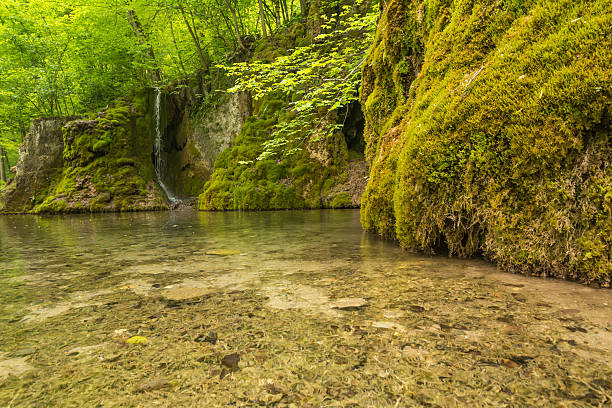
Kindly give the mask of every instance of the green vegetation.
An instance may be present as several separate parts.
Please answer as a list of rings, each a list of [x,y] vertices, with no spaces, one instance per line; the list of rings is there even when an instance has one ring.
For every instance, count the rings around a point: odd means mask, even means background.
[[[82,212],[125,211],[168,208],[154,182],[154,171],[151,159],[152,149],[152,140],[150,126],[142,112],[138,112],[136,106],[118,99],[107,110],[90,120],[76,120],[68,123],[64,128],[64,149],[63,153],[64,167],[60,175],[52,184],[51,190],[46,192],[40,203],[36,202],[33,211],[37,213],[50,212]]]
[[[262,157],[266,144],[274,128],[280,123],[284,123],[291,114],[286,111],[286,102],[271,95],[262,99],[254,116],[248,118],[235,142],[235,146],[222,152],[217,158],[214,171],[199,198],[198,207],[202,210],[249,210],[307,208],[317,208],[328,205],[337,198],[330,192],[333,186],[344,181],[347,177],[348,151],[343,135],[340,131],[311,143],[312,150],[302,149],[281,158]]]
[[[360,65],[364,62],[364,55],[372,41],[378,12],[373,12],[371,3],[358,0],[353,4],[339,5],[333,2],[317,9],[317,20],[321,23],[315,31],[320,33],[313,38],[311,44],[296,47],[290,54],[278,56],[271,61],[259,61],[268,57],[266,45],[257,47],[263,50],[263,57],[256,53],[252,61],[237,63],[226,68],[230,76],[236,78],[236,84],[229,92],[248,91],[257,100],[271,93],[281,93],[290,99],[289,108],[293,115],[275,127],[259,159],[264,159],[282,154],[287,155],[299,150],[310,134],[315,133],[322,137],[330,137],[337,130],[342,129],[342,122],[327,120],[327,116],[336,112],[338,108],[345,107],[358,99],[358,90],[361,79]]]
[[[254,95],[255,105],[264,105],[261,117],[253,117],[240,134],[235,149],[221,157],[212,181],[204,189],[210,196],[200,204],[200,208],[249,209],[319,207],[323,205],[347,206],[351,201],[331,189],[347,179],[348,151],[341,132],[342,121],[338,114],[357,98],[361,64],[374,32],[376,14],[370,1],[316,1],[287,4],[285,0],[234,0],[197,2],[174,0],[153,3],[142,0],[122,2],[103,0],[90,4],[44,0],[25,10],[17,1],[6,2],[0,10],[0,55],[6,54],[5,70],[0,79],[1,102],[0,125],[23,136],[32,116],[88,115],[142,87],[162,86],[173,95],[172,102],[191,110],[192,122],[206,128],[210,125],[198,121],[211,104],[217,106],[224,97],[219,94],[235,84],[232,91],[247,91]],[[121,150],[121,138],[140,137],[124,125],[125,116],[114,119],[100,118],[86,130],[80,120],[66,127],[63,174],[47,177],[52,191],[37,190],[31,199],[36,211],[102,211],[134,208],[134,202],[115,202],[116,197],[145,195],[148,174],[134,181],[136,166],[120,166],[118,159],[132,159]],[[169,180],[181,194],[199,194],[210,170],[193,162],[199,154],[188,129],[181,128],[180,152],[169,152]],[[272,103],[273,111],[266,113],[268,103],[261,99],[272,93],[269,99],[282,100],[282,104]],[[146,160],[151,147],[143,145],[142,151],[130,153]],[[112,188],[122,176],[127,188]],[[186,104],[184,87],[194,93]],[[175,120],[182,117],[184,112],[174,112]],[[199,145],[214,152],[214,146]],[[220,81],[219,74],[232,77]],[[180,143],[173,135],[169,143]],[[92,191],[82,198],[83,189]]]
[[[253,96],[256,106],[255,116],[248,119],[235,143],[235,147],[224,152],[217,158],[214,172],[199,199],[199,209],[206,210],[246,209],[250,210],[296,208],[353,207],[352,196],[345,192],[334,192],[332,188],[348,180],[349,151],[343,132],[344,123],[340,110],[348,111],[350,104],[357,100],[361,75],[360,68],[374,32],[376,13],[371,11],[372,3],[357,1],[353,3],[318,2],[310,10],[311,37],[305,33],[302,23],[296,24],[285,32],[257,43],[253,60],[224,67],[237,84],[229,92],[248,92]]]
[[[474,1],[390,1],[381,20],[373,47],[364,66],[361,98],[366,117],[367,157],[371,165],[371,179],[362,201],[362,222],[365,228],[385,236],[397,238],[404,247],[431,251],[445,245],[453,255],[470,256],[480,252],[507,270],[609,284],[611,275],[612,193],[610,122],[612,44],[609,33],[612,18],[607,1],[528,1],[524,2]]]
[[[298,19],[306,3],[288,4],[286,0],[166,0],[153,2],[146,0],[94,0],[90,1],[76,0],[3,0],[0,6],[0,144],[8,150],[11,163],[15,164],[18,145],[28,130],[31,121],[34,117],[83,115],[100,110],[113,100],[129,94],[133,89],[167,84],[198,71],[205,78],[214,62],[249,58],[254,41],[264,29],[263,37],[270,35]]]

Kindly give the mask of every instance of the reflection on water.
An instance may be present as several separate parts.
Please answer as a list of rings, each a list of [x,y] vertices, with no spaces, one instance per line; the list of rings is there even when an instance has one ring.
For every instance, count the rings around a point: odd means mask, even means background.
[[[13,391],[33,382],[31,395],[21,395],[21,405],[29,405],[54,393],[52,404],[100,402],[100,394],[92,387],[65,391],[62,366],[79,385],[89,377],[102,388],[111,382],[125,386],[108,405],[137,405],[148,399],[132,393],[135,377],[161,376],[181,384],[155,391],[162,400],[191,405],[190,393],[175,392],[177,388],[194,391],[195,384],[207,383],[205,391],[215,393],[214,405],[222,406],[243,397],[242,406],[280,401],[317,406],[331,400],[360,405],[414,404],[435,401],[443,405],[487,401],[485,405],[532,404],[542,392],[556,402],[582,397],[580,406],[605,402],[609,381],[602,383],[612,348],[612,293],[568,283],[503,274],[484,261],[451,259],[410,254],[361,230],[358,211],[315,211],[198,213],[185,212],[84,215],[50,217],[0,216],[0,328],[4,334],[0,340],[0,407],[15,397]],[[222,384],[227,367],[219,366],[221,354],[240,349],[240,371],[230,370],[233,378],[240,378],[242,386]],[[196,339],[205,328],[226,337],[208,348],[201,362],[185,356],[204,352]],[[145,347],[126,352],[125,338],[138,334],[154,340]],[[553,381],[572,383],[572,390],[554,391]],[[545,375],[552,382],[534,385],[531,375]],[[484,386],[474,370],[483,372],[495,386]],[[464,394],[463,400],[451,392],[440,401],[439,392],[455,389]],[[163,366],[150,366],[163,354],[167,360]],[[458,377],[456,383],[444,379],[448,370]],[[507,370],[522,369],[525,379]],[[181,365],[185,357],[198,367]]]

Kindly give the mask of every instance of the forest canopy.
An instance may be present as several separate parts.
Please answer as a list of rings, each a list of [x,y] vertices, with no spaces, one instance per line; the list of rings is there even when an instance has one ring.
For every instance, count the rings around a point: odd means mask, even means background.
[[[211,67],[222,65],[228,67],[252,58],[258,42],[306,19],[310,13],[315,22],[314,37],[327,42],[326,34],[347,30],[346,20],[357,11],[366,9],[361,0],[345,2],[322,0],[27,0],[1,0],[0,5],[0,143],[9,153],[9,162],[14,165],[19,144],[34,117],[83,115],[104,107],[112,100],[138,88],[164,85],[198,72],[205,75]],[[343,61],[342,56],[335,56],[341,71],[351,77],[340,94],[340,98],[356,99],[355,77],[361,73],[356,67],[375,25],[375,14],[364,20],[356,20],[371,26],[365,39]],[[282,72],[282,61],[271,67],[260,66],[261,71],[272,74],[270,67]],[[311,35],[304,33],[303,43],[297,45],[310,46]],[[238,72],[249,79],[252,72],[229,69],[230,73]],[[288,58],[285,63],[293,63],[295,59]],[[301,62],[312,63],[312,57]]]

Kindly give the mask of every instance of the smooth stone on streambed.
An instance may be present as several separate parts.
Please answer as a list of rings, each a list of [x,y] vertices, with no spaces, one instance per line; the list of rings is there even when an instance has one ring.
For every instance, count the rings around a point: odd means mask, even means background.
[[[66,351],[66,355],[68,356],[87,355],[91,355],[97,353],[95,352],[106,346],[105,344],[97,344],[99,345],[82,346],[76,347],[70,350]]]
[[[341,298],[331,303],[330,305],[332,309],[336,309],[348,311],[358,310],[366,306],[367,306],[367,301],[362,298]]]
[[[240,355],[237,353],[233,353],[223,357],[221,361],[222,365],[230,369],[234,370],[239,368]]]
[[[37,351],[37,349],[33,348],[25,348],[16,351],[11,354],[11,357],[26,357],[30,355],[35,354]]]
[[[136,391],[141,392],[146,392],[158,390],[166,388],[171,387],[171,383],[165,379],[150,379],[142,381],[136,388]]]
[[[404,326],[400,324],[394,322],[388,321],[371,321],[371,326],[375,328],[384,329],[397,330],[404,331],[406,330]]]
[[[218,249],[216,250],[209,250],[205,251],[206,256],[207,255],[220,256],[224,256],[239,255],[243,253],[242,251],[229,249]]]
[[[35,368],[28,363],[27,364],[25,357],[18,357],[5,360],[0,360],[0,378],[10,377],[11,375],[18,376],[27,372]]]
[[[194,341],[199,343],[204,342],[206,342],[214,345],[216,344],[218,340],[218,336],[216,332],[211,332],[207,335],[202,334],[197,337]]]

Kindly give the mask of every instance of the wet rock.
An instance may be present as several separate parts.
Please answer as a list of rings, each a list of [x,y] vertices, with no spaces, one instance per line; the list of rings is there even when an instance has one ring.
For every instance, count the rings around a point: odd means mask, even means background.
[[[34,348],[26,348],[15,351],[11,356],[14,357],[26,357],[33,354],[37,352],[38,351]]]
[[[218,340],[218,336],[216,332],[211,332],[207,334],[201,334],[193,341],[201,343],[202,342],[206,342],[214,345],[216,344]]]
[[[24,373],[33,369],[33,367],[25,361],[25,357],[20,357],[18,358],[13,358],[6,360],[0,360],[0,378],[7,377],[13,375],[18,376]]]
[[[107,358],[104,358],[102,361],[109,363],[112,363],[118,361],[122,356],[122,354],[115,354],[117,355],[113,355]]]
[[[389,321],[375,321],[371,323],[373,327],[382,329],[403,330],[405,330],[405,327],[397,323]]]
[[[95,353],[97,351],[105,346],[105,344],[100,344],[98,345],[82,346],[73,348],[73,349],[66,351],[66,355],[68,356],[87,355],[91,355]]]
[[[239,368],[239,365],[240,357],[238,353],[233,353],[223,357],[221,361],[222,365],[230,369],[234,370]]]
[[[331,308],[336,309],[347,311],[353,311],[358,310],[366,306],[367,306],[367,301],[362,298],[341,298],[330,304]]]
[[[139,392],[148,392],[162,389],[170,387],[171,385],[169,381],[165,379],[150,379],[141,382],[136,389]]]
[[[565,328],[572,332],[577,332],[586,333],[589,332],[585,329],[581,327],[577,326],[565,326]]]

